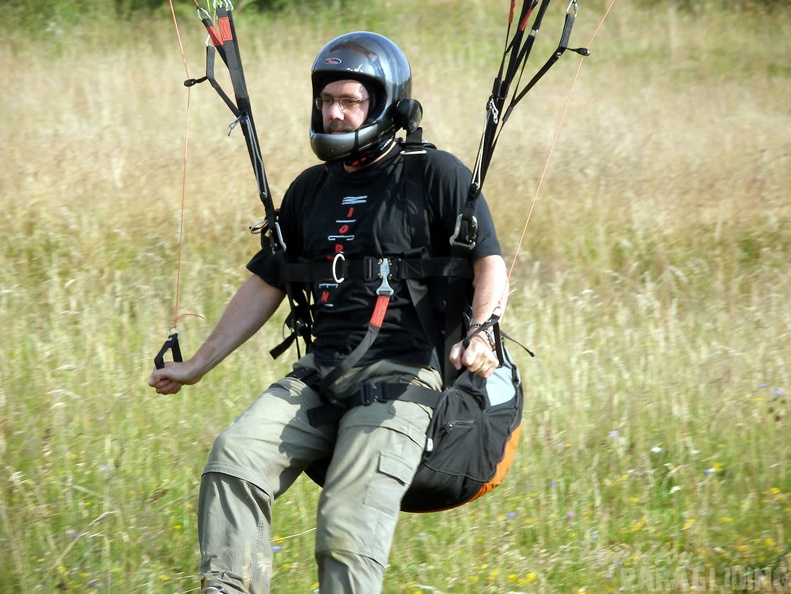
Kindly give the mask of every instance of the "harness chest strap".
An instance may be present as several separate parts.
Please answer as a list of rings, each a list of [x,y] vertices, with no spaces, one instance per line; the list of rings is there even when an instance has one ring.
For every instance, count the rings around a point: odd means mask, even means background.
[[[413,303],[420,303],[420,299],[414,294],[421,286],[414,281],[439,278],[458,279],[468,282],[474,277],[472,266],[466,257],[428,257],[425,249],[420,248],[405,253],[401,257],[393,256],[382,259],[370,256],[356,259],[348,259],[340,254],[330,261],[324,259],[310,262],[288,262],[283,251],[277,252],[280,280],[287,289],[292,311],[290,328],[291,332],[282,343],[270,351],[273,358],[280,356],[300,336],[309,344],[311,326],[308,319],[299,319],[300,315],[309,316],[307,303],[297,304],[296,300],[301,293],[293,287],[331,279],[337,282],[387,280],[406,281]],[[426,312],[419,308],[418,314],[425,331],[429,333],[433,311]],[[381,309],[381,305],[374,309],[376,316]],[[388,268],[383,276],[383,266]]]
[[[323,260],[311,262],[302,262],[296,263],[281,261],[280,273],[282,282],[310,283],[331,278],[338,282],[349,280],[373,281],[382,278],[381,271],[382,260],[371,256],[354,260],[338,256],[331,261]],[[386,259],[389,269],[388,278],[392,280],[415,280],[440,277],[458,277],[466,279],[473,279],[473,271],[468,259],[461,257],[444,257],[440,258],[420,257],[396,257],[392,256]]]

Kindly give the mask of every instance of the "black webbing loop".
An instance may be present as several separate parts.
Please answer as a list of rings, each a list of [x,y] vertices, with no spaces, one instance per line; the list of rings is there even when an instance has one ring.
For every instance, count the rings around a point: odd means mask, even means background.
[[[307,350],[311,343],[312,321],[310,310],[310,291],[307,285],[308,281],[295,282],[290,280],[288,271],[297,265],[287,262],[285,249],[272,252],[278,263],[280,279],[280,283],[285,289],[290,309],[290,313],[283,325],[291,331],[279,345],[270,350],[270,355],[275,359],[282,355],[296,340],[297,358],[302,358],[298,338],[302,338]]]
[[[172,351],[173,361],[176,362],[182,362],[183,360],[178,339],[178,331],[174,328],[173,328],[154,359],[154,362],[156,369],[161,369],[165,367],[164,355],[169,351]]]
[[[571,49],[568,45],[577,12],[577,0],[570,0],[566,12],[563,31],[558,47],[547,61],[520,91],[518,87],[551,0],[533,0],[525,0],[522,5],[518,24],[511,39],[507,40],[498,73],[494,81],[491,95],[487,103],[487,114],[474,170],[473,183],[476,193],[481,191],[501,129],[513,109],[559,59],[567,49],[586,56],[591,52],[584,48]],[[509,18],[508,34],[510,36],[514,5]],[[528,22],[538,6],[533,22],[528,31]],[[506,109],[506,103],[509,93],[514,93]]]
[[[285,248],[277,221],[277,213],[269,189],[248,93],[230,3],[225,2],[216,8],[217,27],[212,21],[208,13],[201,7],[198,11],[198,16],[208,32],[212,45],[207,45],[206,76],[201,79],[192,79],[185,81],[185,85],[190,86],[207,80],[236,117],[229,130],[237,125],[241,127],[243,133],[258,187],[259,197],[265,209],[266,224],[255,228],[259,232],[263,229],[267,230],[272,251]],[[233,101],[217,82],[214,74],[215,52],[219,54],[228,70],[234,94]]]
[[[577,12],[577,5],[576,0],[572,0],[566,13],[563,31],[558,46],[556,50],[519,93],[514,97],[505,113],[503,117],[503,122],[507,121],[512,111],[516,105],[537,83],[550,69],[559,59],[567,49],[584,56],[590,56],[590,51],[586,48],[569,48],[568,45],[575,20]]]
[[[472,339],[480,333],[485,332],[491,328],[494,334],[495,351],[500,365],[504,364],[501,335],[499,325],[499,320],[501,315],[501,311],[498,306],[488,320],[478,325],[474,331],[466,336],[462,341],[464,348],[468,348]]]
[[[238,108],[222,88],[220,84],[216,81],[215,72],[215,57],[218,49],[211,45],[206,45],[206,75],[199,79],[189,79],[184,81],[184,85],[189,87],[202,82],[208,81],[234,115],[238,118],[240,115]]]

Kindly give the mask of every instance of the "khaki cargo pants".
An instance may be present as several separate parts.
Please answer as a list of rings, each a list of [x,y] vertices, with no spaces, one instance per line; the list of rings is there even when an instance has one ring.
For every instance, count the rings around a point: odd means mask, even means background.
[[[400,502],[421,460],[431,409],[416,403],[397,401],[354,407],[337,422],[316,428],[309,424],[306,411],[322,404],[318,394],[296,378],[287,377],[272,385],[215,440],[201,482],[198,525],[203,589],[213,587],[224,593],[269,593],[272,565],[270,534],[273,501],[286,491],[311,461],[333,455],[318,505],[315,553],[321,594],[374,594],[381,592],[384,572],[399,513]],[[384,360],[365,368],[352,370],[335,384],[339,397],[366,383],[384,382],[417,384],[434,389],[441,389],[440,375],[434,370]],[[310,354],[296,363],[295,368],[315,368]]]

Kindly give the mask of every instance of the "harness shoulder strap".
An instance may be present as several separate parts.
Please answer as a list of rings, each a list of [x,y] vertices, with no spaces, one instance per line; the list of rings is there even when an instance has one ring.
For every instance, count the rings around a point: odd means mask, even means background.
[[[464,316],[471,303],[471,271],[469,275],[449,275],[443,277],[445,286],[444,328],[438,323],[434,306],[427,283],[407,279],[408,290],[422,327],[432,344],[436,345],[434,355],[442,374],[444,386],[449,387],[460,374],[450,362],[450,351],[453,345],[463,339]],[[435,146],[422,141],[422,128],[417,128],[405,141],[404,173],[407,199],[411,205],[413,227],[424,245],[431,245],[430,224],[426,213],[424,180],[425,166],[418,168],[413,155],[424,155]],[[474,234],[470,243],[468,239],[477,229],[465,232],[459,237],[458,228],[450,239],[451,247],[450,261],[468,262],[469,253],[474,245]],[[475,221],[474,212],[475,204],[474,199],[467,199],[463,212],[459,214],[458,223],[468,220]],[[433,279],[435,286],[440,281]]]
[[[403,152],[403,168],[406,201],[409,205],[410,221],[413,232],[413,244],[426,247],[413,249],[411,255],[421,260],[429,257],[428,247],[431,243],[429,223],[426,205],[424,183],[425,166],[424,158],[428,150],[432,150],[434,146],[422,142],[422,128],[418,128],[406,138]],[[409,294],[424,333],[434,347],[432,358],[441,366],[442,350],[438,347],[443,341],[442,330],[436,322],[434,302],[429,290],[429,283],[437,283],[435,279],[430,280],[422,279],[407,279],[406,283]]]

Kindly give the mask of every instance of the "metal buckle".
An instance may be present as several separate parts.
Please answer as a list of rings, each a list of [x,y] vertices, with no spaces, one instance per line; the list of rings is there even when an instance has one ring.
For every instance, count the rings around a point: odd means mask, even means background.
[[[470,225],[470,229],[466,237],[464,238],[466,242],[464,245],[468,246],[471,251],[476,245],[475,237],[477,236],[478,223],[476,217],[472,215],[472,219],[469,221]],[[458,239],[461,232],[462,221],[464,216],[465,215],[461,214],[457,217],[454,231],[449,241],[451,246],[456,245]]]
[[[270,241],[274,246],[275,239],[284,252],[287,250],[287,246],[283,238],[282,232],[278,221],[274,222],[274,236],[270,233]],[[265,219],[256,223],[249,227],[251,234],[265,234],[270,231],[269,222]]]
[[[393,296],[394,291],[387,281],[390,275],[390,262],[388,258],[384,258],[379,261],[380,270],[379,277],[383,280],[376,292],[377,295]]]

